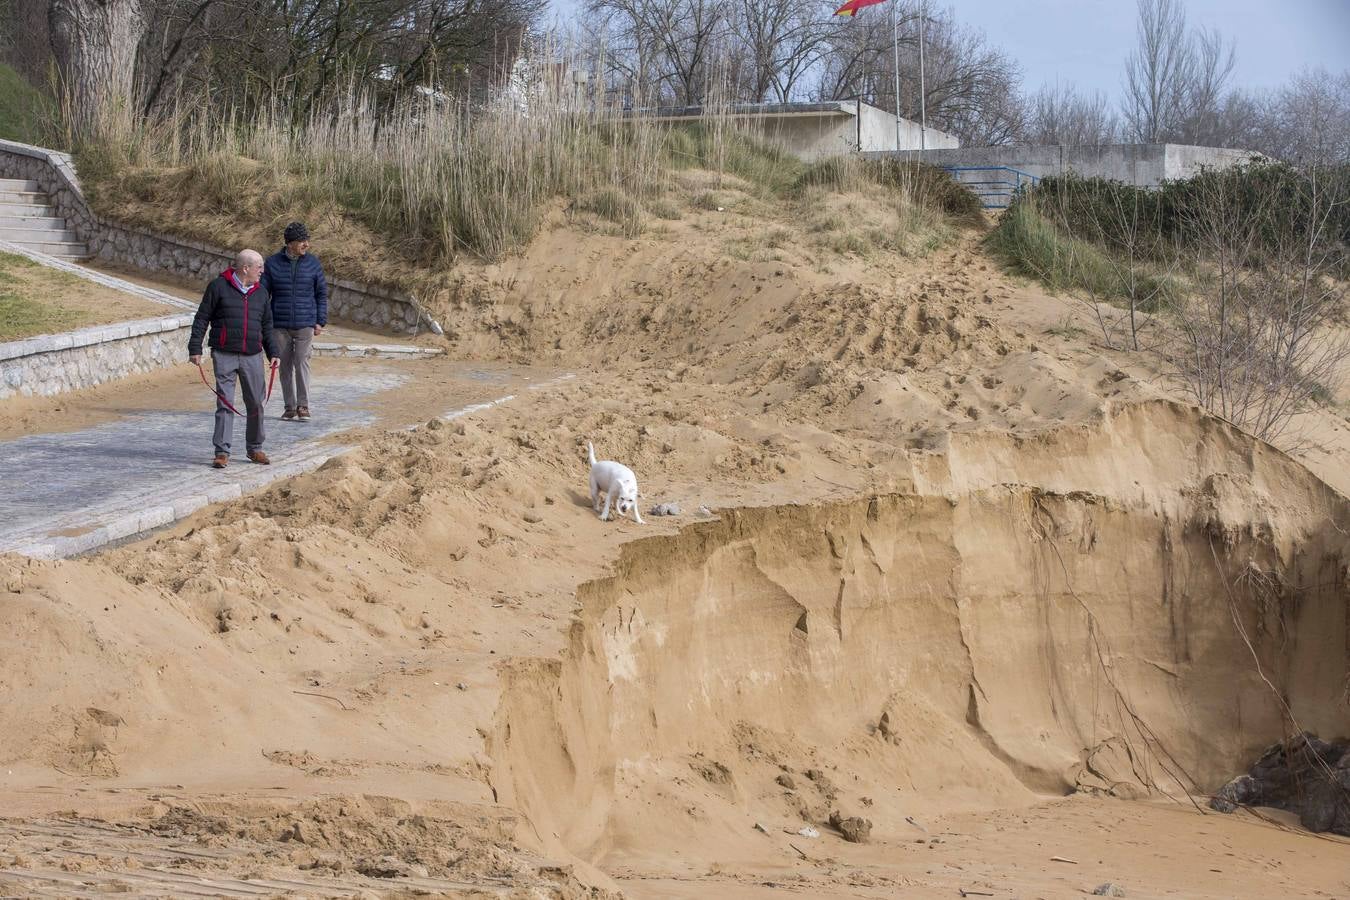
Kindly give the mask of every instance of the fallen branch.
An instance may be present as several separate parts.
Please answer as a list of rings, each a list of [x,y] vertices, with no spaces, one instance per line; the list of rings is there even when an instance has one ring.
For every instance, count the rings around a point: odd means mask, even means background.
[[[293,690],[292,693],[297,694],[318,697],[331,700],[337,702],[343,710],[350,711],[354,711],[352,707],[347,706],[342,700],[337,697],[325,694],[299,690]]]

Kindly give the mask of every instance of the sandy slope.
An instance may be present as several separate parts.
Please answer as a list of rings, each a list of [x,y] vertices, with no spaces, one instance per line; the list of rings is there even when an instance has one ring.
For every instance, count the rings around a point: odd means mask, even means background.
[[[371,437],[359,451],[256,496],[205,511],[155,539],[78,562],[0,562],[0,706],[0,806],[21,817],[63,811],[168,824],[238,854],[224,871],[354,871],[382,854],[400,855],[432,876],[572,893],[579,879],[639,896],[952,896],[958,887],[1006,896],[1066,896],[1119,880],[1136,896],[1345,895],[1345,842],[1300,835],[1251,818],[1202,817],[1184,796],[1216,789],[1289,725],[1274,684],[1301,725],[1336,736],[1350,731],[1345,691],[1350,513],[1345,456],[1334,445],[1305,466],[1171,399],[1148,359],[1120,356],[1044,328],[1054,302],[1000,276],[970,235],[922,260],[838,258],[813,245],[807,232],[757,243],[763,223],[735,213],[691,215],[664,234],[629,242],[561,222],[521,259],[460,273],[435,306],[461,354],[579,370],[583,377],[466,421]],[[602,524],[589,512],[583,462],[586,440],[638,470],[647,502],[679,501],[681,518]],[[836,811],[872,820],[872,843],[848,845],[824,822]],[[17,852],[0,832],[0,869]],[[788,835],[812,822],[821,837]],[[574,867],[559,876],[540,857]]]

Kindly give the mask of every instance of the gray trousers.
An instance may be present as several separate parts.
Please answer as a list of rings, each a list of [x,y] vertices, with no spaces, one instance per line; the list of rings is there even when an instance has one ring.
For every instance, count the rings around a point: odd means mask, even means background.
[[[280,376],[285,408],[289,412],[308,405],[308,392],[310,377],[310,360],[314,335],[313,327],[297,329],[276,329],[275,333],[281,345],[280,358]]]
[[[263,352],[246,355],[217,351],[212,351],[216,388],[218,392],[213,441],[216,453],[229,455],[235,416],[221,399],[221,395],[234,404],[236,376],[241,383],[246,419],[246,446],[248,451],[260,449],[265,439],[263,415],[266,389],[266,378]]]

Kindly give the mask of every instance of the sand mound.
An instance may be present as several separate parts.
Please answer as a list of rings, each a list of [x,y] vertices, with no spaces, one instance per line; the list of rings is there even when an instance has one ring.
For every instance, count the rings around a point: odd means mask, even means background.
[[[537,832],[596,862],[615,850],[660,854],[663,847],[697,845],[709,820],[754,845],[753,821],[825,825],[837,810],[865,813],[880,839],[902,840],[913,832],[905,816],[1030,803],[1035,796],[1094,790],[1130,797],[1210,792],[1287,725],[1286,710],[1305,727],[1340,733],[1350,729],[1350,711],[1335,673],[1347,671],[1350,505],[1295,464],[1175,406],[1124,409],[1106,425],[1047,436],[1004,473],[1017,481],[988,481],[951,458],[950,492],[883,496],[834,504],[735,511],[718,521],[626,545],[614,575],[581,587],[582,612],[562,659],[511,663],[491,748],[497,795],[526,812]],[[1158,441],[1200,449],[1190,474],[1145,447]],[[997,441],[982,450],[1019,456]]]
[[[748,216],[710,214],[674,224],[675,239],[626,241],[557,227],[520,259],[458,272],[433,305],[459,353],[565,365],[579,376],[476,418],[377,435],[316,471],[197,515],[151,540],[85,560],[45,563],[0,558],[0,701],[12,726],[0,733],[10,806],[40,815],[71,808],[134,819],[143,832],[346,879],[394,871],[574,896],[573,875],[541,888],[542,852],[599,885],[634,869],[760,889],[768,871],[814,896],[846,883],[861,896],[890,896],[929,882],[923,865],[895,875],[903,844],[949,839],[924,827],[930,817],[981,816],[995,844],[999,809],[1031,822],[1030,806],[1061,795],[1176,798],[1213,791],[1294,726],[1332,737],[1348,733],[1347,500],[1282,453],[1160,395],[1129,361],[1029,330],[1008,309],[1021,295],[981,257],[973,235],[922,260],[820,257],[800,232],[758,242]],[[687,513],[645,526],[597,522],[585,494],[585,442],[638,470],[645,505],[675,500]],[[838,872],[839,852],[856,853],[867,871]],[[1044,880],[1020,883],[1028,895],[1069,888]]]

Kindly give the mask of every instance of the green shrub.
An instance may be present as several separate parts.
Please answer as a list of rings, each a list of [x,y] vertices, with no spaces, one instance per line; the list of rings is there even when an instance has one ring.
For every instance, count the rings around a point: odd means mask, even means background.
[[[52,115],[51,104],[41,92],[29,84],[10,66],[0,63],[0,138],[36,145],[48,145],[52,142],[47,123]]]
[[[1083,291],[1094,297],[1110,301],[1129,301],[1132,296],[1140,310],[1152,312],[1177,303],[1185,288],[1177,278],[1159,273],[1146,264],[1123,262],[1099,245],[1071,236],[1040,212],[1039,204],[1029,198],[1018,198],[1003,215],[998,225],[986,238],[988,248],[1015,272],[1037,279],[1052,289],[1062,291]]]

